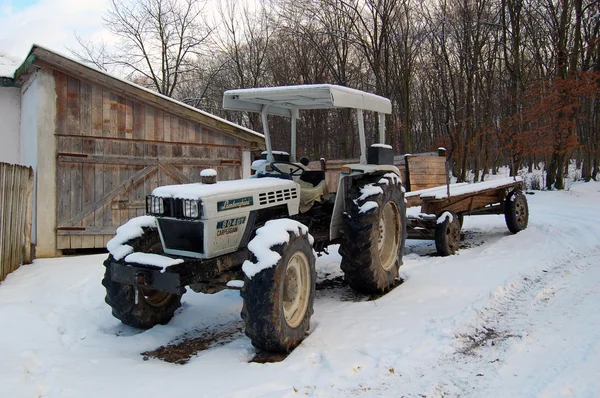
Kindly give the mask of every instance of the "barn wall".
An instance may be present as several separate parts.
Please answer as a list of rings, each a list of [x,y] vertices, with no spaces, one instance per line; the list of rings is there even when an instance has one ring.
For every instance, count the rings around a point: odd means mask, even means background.
[[[19,135],[20,113],[20,88],[16,87],[4,87],[0,86],[0,121],[0,134],[2,145],[0,145],[0,162],[15,164],[19,164]]]
[[[145,214],[145,198],[156,186],[199,181],[201,169],[210,168],[217,170],[219,180],[241,178],[242,171],[241,162],[244,143],[238,139],[221,133],[214,128],[190,121],[130,98],[123,97],[104,87],[54,71],[56,85],[57,199],[56,207],[57,223],[57,249],[73,249],[93,247],[104,247],[119,226],[131,218]]]

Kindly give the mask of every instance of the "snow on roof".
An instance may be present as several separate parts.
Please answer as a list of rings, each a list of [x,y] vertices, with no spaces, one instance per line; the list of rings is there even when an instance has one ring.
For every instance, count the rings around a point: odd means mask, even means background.
[[[229,90],[224,93],[223,108],[237,110],[257,112],[261,112],[263,106],[268,104],[267,113],[280,116],[291,117],[291,111],[297,109],[355,108],[389,114],[391,110],[391,103],[389,99],[377,95],[346,87],[327,84],[315,84],[313,85],[302,85]]]
[[[85,63],[76,60],[63,54],[36,44],[34,44],[31,49],[29,54],[31,55],[37,47],[45,51],[55,54],[96,72],[141,90],[145,91],[163,99],[184,107],[206,116],[234,127],[261,138],[265,138],[263,134],[257,132],[227,120],[184,103],[167,96],[161,94],[157,92],[136,84],[130,81],[122,79]],[[15,69],[19,66],[18,62]]]
[[[291,180],[287,180],[278,178],[266,177],[264,178],[254,178],[242,180],[224,181],[220,181],[213,184],[204,184],[198,183],[179,185],[174,185],[159,187],[153,190],[152,195],[159,197],[167,198],[171,197],[175,198],[195,200],[212,196],[233,194],[236,193],[254,192],[257,190],[275,188],[281,189],[290,188],[295,188],[296,184]]]
[[[13,79],[15,70],[17,69],[21,62],[18,58],[14,57],[3,52],[0,52],[0,77],[7,77]]]

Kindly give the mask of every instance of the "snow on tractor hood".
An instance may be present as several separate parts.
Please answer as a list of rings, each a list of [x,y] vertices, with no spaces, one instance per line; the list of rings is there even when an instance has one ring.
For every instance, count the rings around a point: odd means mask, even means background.
[[[194,200],[217,196],[247,192],[253,192],[258,190],[296,188],[296,183],[291,180],[269,177],[263,178],[252,178],[239,180],[225,181],[221,181],[214,184],[207,184],[197,183],[178,185],[174,185],[159,187],[152,191],[152,195],[158,197],[167,198],[190,199]]]

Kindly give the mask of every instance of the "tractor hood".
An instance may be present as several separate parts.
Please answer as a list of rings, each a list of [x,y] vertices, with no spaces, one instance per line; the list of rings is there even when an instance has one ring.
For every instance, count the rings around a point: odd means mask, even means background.
[[[295,188],[298,186],[291,180],[287,180],[279,178],[266,177],[264,178],[252,178],[240,180],[226,181],[222,181],[212,184],[206,184],[198,183],[164,186],[153,189],[152,196],[166,198],[188,199],[195,200],[202,199],[206,200],[212,197],[220,197],[225,196],[247,194],[251,195],[255,192],[259,191],[277,189]]]

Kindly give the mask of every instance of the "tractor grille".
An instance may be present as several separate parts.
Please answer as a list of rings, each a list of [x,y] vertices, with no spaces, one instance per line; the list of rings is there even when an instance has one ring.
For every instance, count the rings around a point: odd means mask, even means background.
[[[166,247],[173,250],[179,250],[200,253],[204,253],[204,226],[203,222],[197,221],[178,220],[163,218],[157,218],[161,233]]]
[[[272,204],[281,202],[297,198],[297,188],[289,188],[285,189],[263,193],[259,194],[259,204],[262,205]]]

